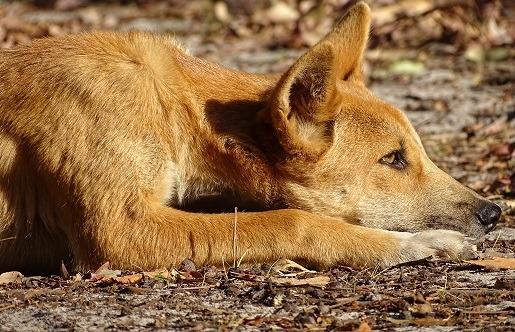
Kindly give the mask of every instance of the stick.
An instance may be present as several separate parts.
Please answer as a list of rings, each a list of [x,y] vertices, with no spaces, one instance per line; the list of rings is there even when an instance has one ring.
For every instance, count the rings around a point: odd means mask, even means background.
[[[239,208],[235,207],[234,219],[233,232],[233,267],[237,267],[237,257],[236,259],[238,253],[237,240],[237,215],[238,209]]]
[[[0,239],[0,243],[1,242],[9,240],[13,240],[17,238],[15,237],[10,237],[8,238]]]

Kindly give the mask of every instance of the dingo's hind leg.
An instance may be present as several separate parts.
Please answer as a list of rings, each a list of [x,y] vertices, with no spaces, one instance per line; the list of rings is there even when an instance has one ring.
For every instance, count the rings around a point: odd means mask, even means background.
[[[17,143],[6,134],[0,131],[0,271],[18,270],[25,274],[38,273],[57,273],[62,259],[66,263],[70,258],[64,237],[60,230],[49,224],[50,219],[54,217],[47,203],[51,200],[43,184],[44,179],[38,177],[35,167],[31,164],[30,160],[24,157]]]

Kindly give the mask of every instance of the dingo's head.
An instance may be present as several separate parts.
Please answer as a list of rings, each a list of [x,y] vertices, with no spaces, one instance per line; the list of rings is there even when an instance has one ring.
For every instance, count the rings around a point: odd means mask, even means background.
[[[500,218],[501,211],[498,206],[484,199],[459,183],[435,166],[428,157],[415,130],[401,111],[374,96],[364,85],[361,66],[370,23],[370,8],[362,2],[354,6],[328,35],[299,59],[281,78],[274,92],[269,109],[262,115],[264,139],[269,138],[268,151],[275,155],[283,180],[283,194],[289,206],[321,214],[340,218],[366,226],[399,231],[417,231],[434,228],[453,229],[477,238],[491,230]]]

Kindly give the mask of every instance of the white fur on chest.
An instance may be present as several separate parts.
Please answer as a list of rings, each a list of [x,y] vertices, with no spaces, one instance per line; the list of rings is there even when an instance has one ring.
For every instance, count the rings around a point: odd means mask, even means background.
[[[168,206],[177,207],[183,206],[189,202],[193,202],[202,196],[218,195],[222,191],[223,185],[218,181],[216,179],[194,171],[192,168],[182,167],[180,163],[169,161],[166,168],[165,175],[162,182],[163,190],[164,191],[162,202]]]

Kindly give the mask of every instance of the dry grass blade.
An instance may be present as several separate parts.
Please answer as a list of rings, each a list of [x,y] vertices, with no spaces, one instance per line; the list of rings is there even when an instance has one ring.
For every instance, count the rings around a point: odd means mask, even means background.
[[[493,257],[492,259],[478,260],[474,260],[464,261],[467,263],[472,265],[484,267],[489,268],[504,269],[508,269],[510,270],[515,269],[515,258],[514,258]]]
[[[237,214],[238,210],[236,206],[234,212],[233,236],[233,267],[236,267],[238,254],[238,249],[237,230]]]

